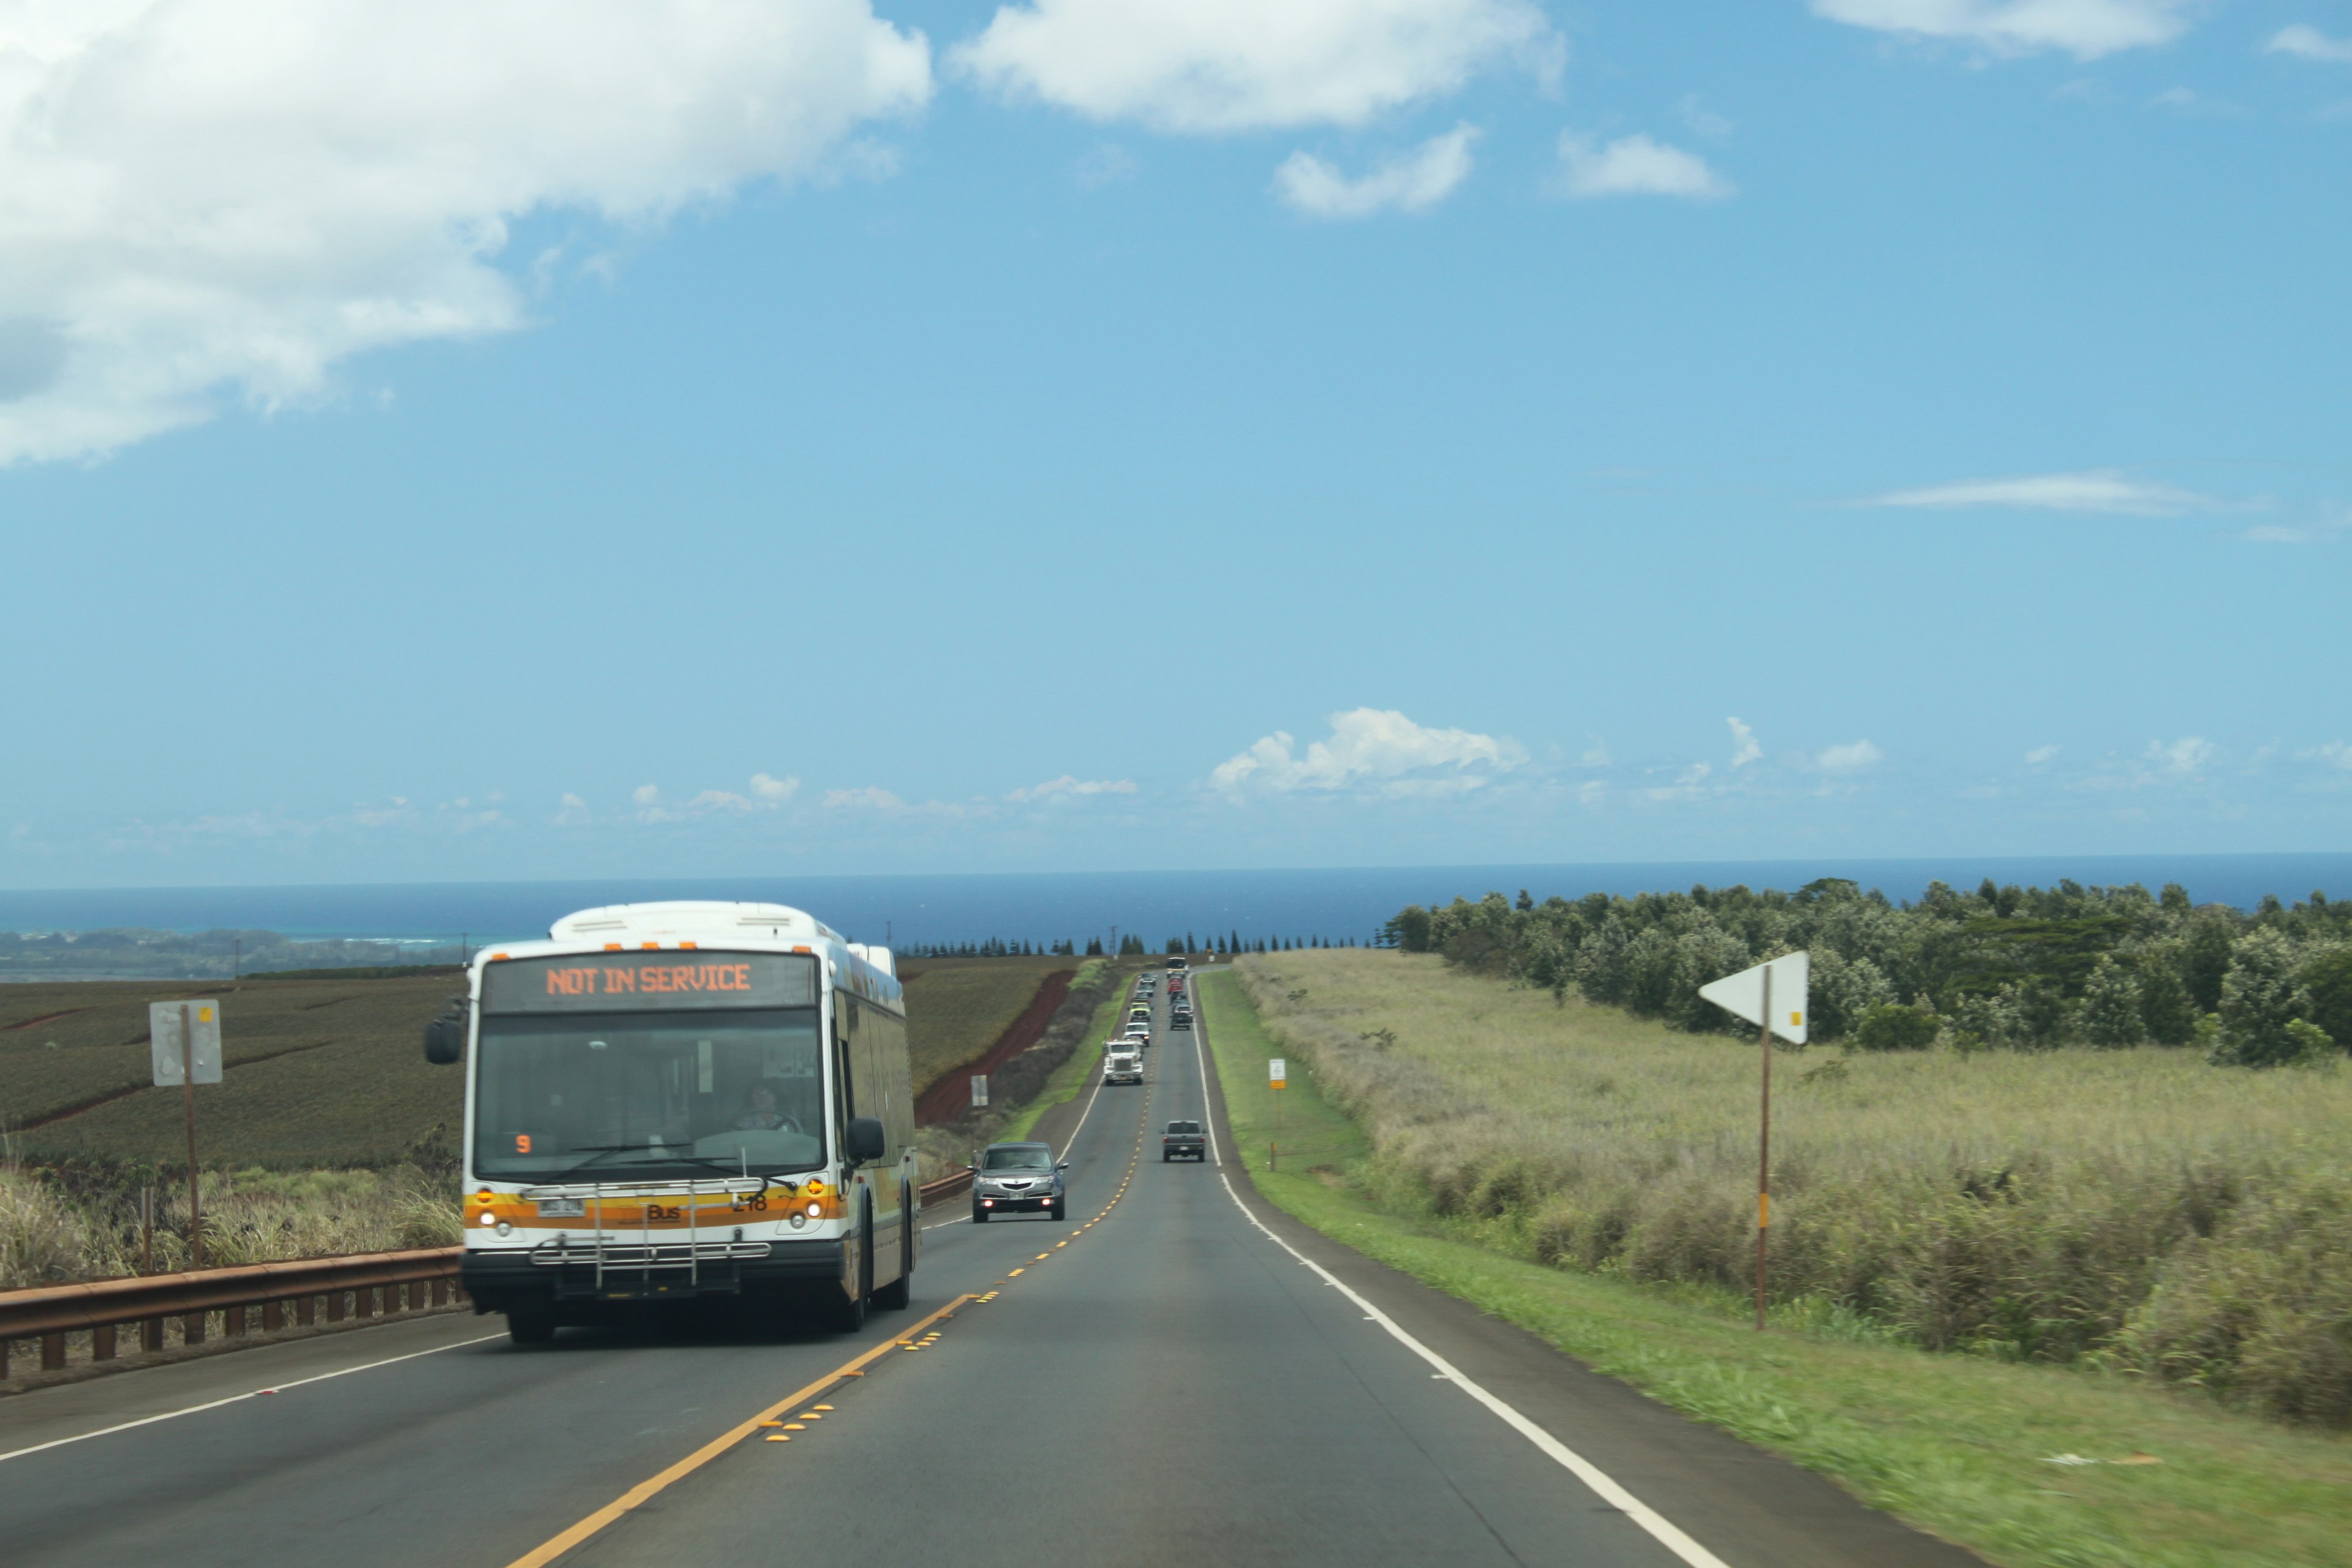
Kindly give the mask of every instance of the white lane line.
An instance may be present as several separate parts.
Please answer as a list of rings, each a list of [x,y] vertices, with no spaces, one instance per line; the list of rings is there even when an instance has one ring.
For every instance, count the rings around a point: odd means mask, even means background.
[[[1221,1168],[1223,1163],[1221,1150],[1214,1132],[1206,1063],[1207,1050],[1203,1043],[1204,1026],[1202,1016],[1203,1009],[1196,1006],[1194,1013],[1195,1021],[1192,1032],[1200,1076],[1202,1100],[1201,1120],[1206,1135],[1213,1162]]]
[[[1080,1118],[1066,1142],[1057,1160],[1066,1158],[1076,1143],[1078,1134],[1091,1113],[1103,1084],[1103,1074],[1097,1069],[1093,1087]]]
[[[344,1368],[212,1401],[16,1449],[0,1454],[0,1462],[134,1428],[218,1408],[254,1398],[384,1366],[507,1337],[502,1333],[479,1337]]]
[[[1454,1384],[1613,1507],[1621,1510],[1691,1568],[1727,1568],[1724,1562],[1646,1505],[1597,1467],[1464,1373],[1406,1331],[1369,1300],[1262,1224],[1221,1172],[1220,1178],[1232,1200],[1255,1227],[1360,1308],[1368,1320],[1377,1322],[1392,1337],[1435,1369],[1433,1375]]]
[[[1220,1180],[1232,1201],[1256,1229],[1362,1310],[1367,1321],[1378,1322],[1388,1333],[1434,1369],[1432,1376],[1454,1383],[1611,1505],[1622,1511],[1691,1568],[1727,1568],[1727,1564],[1602,1471],[1506,1402],[1493,1394],[1403,1329],[1379,1308],[1265,1226],[1243,1201],[1221,1168]],[[1195,1008],[1195,1050],[1202,1067],[1203,1125],[1210,1130],[1212,1152],[1215,1151],[1213,1120],[1209,1117],[1205,1055],[1202,1043],[1200,1009]]]

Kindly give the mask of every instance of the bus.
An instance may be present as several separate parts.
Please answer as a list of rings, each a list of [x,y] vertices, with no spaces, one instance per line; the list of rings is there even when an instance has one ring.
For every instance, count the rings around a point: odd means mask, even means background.
[[[773,904],[675,901],[583,910],[555,922],[547,940],[488,948],[468,965],[467,991],[425,1029],[427,1059],[466,1068],[462,1281],[478,1313],[501,1312],[517,1344],[546,1343],[561,1325],[595,1324],[663,1302],[728,1302],[761,1320],[855,1331],[871,1308],[905,1308],[919,1247],[918,1172],[903,991],[888,950],[853,943],[806,912]]]

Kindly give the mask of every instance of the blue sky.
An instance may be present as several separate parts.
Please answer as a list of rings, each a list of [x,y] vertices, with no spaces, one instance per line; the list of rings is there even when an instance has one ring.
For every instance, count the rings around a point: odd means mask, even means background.
[[[217,0],[142,5],[0,13],[0,457],[6,592],[0,886],[584,876],[2343,849],[2352,825],[2352,4],[1823,0],[1683,8],[1475,0],[668,5],[430,3],[365,18]]]

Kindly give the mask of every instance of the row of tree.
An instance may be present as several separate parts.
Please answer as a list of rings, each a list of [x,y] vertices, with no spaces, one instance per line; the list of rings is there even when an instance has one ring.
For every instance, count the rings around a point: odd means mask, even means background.
[[[1203,942],[1192,933],[1168,938],[1163,951],[1168,954],[1215,952],[1219,955],[1358,946],[1353,937],[1336,942],[1319,936],[1307,937],[1244,939],[1236,929],[1226,935],[1214,935]],[[993,937],[982,941],[940,944],[909,943],[898,951],[905,958],[981,957],[1047,955],[1078,956],[1080,950],[1068,939],[1040,946],[1024,940],[1009,941]],[[1117,938],[1117,955],[1144,957],[1152,952],[1139,936],[1130,932]],[[1091,938],[1084,944],[1083,956],[1104,956],[1108,951],[1103,938]]]
[[[1811,955],[1811,1033],[1868,1049],[1918,1048],[1941,1042],[1960,1049],[2157,1046],[2200,1047],[2215,1063],[2268,1067],[2352,1049],[2352,907],[2317,893],[2291,907],[2270,896],[2251,914],[2222,905],[2195,906],[2178,884],[2151,896],[2143,887],[1998,888],[1989,879],[1972,893],[1935,882],[1917,903],[1897,903],[1842,879],[1822,879],[1794,892],[1724,889],[1537,901],[1527,892],[1404,910],[1382,928],[1383,945],[1441,953],[1454,964],[1625,1009],[1694,1032],[1747,1028],[1696,994],[1699,984],[1788,951]]]

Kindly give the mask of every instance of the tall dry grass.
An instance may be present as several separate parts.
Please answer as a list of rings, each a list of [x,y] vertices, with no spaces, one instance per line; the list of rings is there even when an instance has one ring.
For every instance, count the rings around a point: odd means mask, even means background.
[[[410,1167],[382,1170],[245,1171],[205,1173],[201,1205],[206,1265],[224,1266],[351,1253],[452,1245],[461,1240],[457,1186],[452,1177]],[[138,1273],[143,1252],[135,1201],[127,1188],[72,1191],[15,1162],[0,1162],[0,1289]],[[190,1261],[185,1188],[163,1187],[152,1233],[152,1268],[159,1272],[185,1268]]]
[[[2333,1069],[2216,1070],[2195,1054],[2156,1049],[2012,1054],[1778,1052],[1774,1059],[1773,1273],[1777,1292],[1857,1315],[1923,1346],[2053,1361],[2088,1359],[2151,1377],[2202,1384],[2231,1401],[2283,1417],[2352,1425],[2352,1072]],[[1758,1049],[1449,970],[1439,957],[1345,950],[1258,955],[1235,966],[1267,1027],[1366,1128],[1376,1155],[1357,1178],[1385,1201],[1428,1207],[1502,1247],[1548,1263],[1738,1290],[1753,1279]]]

